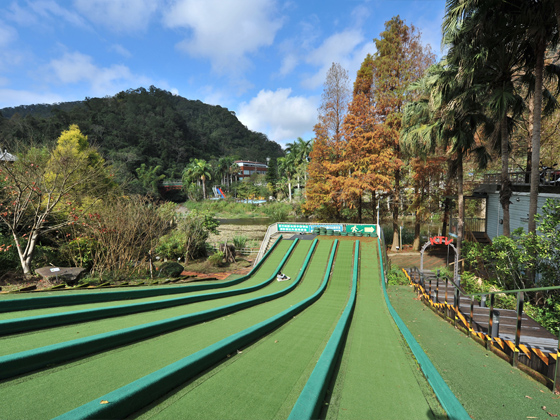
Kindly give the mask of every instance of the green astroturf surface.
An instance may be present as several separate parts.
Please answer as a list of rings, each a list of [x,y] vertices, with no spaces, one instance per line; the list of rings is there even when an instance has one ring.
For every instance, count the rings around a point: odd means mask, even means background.
[[[299,287],[289,294],[270,302],[221,318],[106,352],[44,371],[11,380],[0,384],[0,418],[49,418],[63,413],[92,400],[205,347],[278,313],[312,294],[318,288],[322,278],[310,279],[311,288]],[[297,252],[297,258],[301,263],[295,264],[291,258],[285,270],[286,274],[296,275],[307,252]],[[267,288],[270,293],[284,288],[288,282],[275,282]]]
[[[438,414],[445,414],[437,403],[431,389],[419,371],[386,307],[380,282],[379,267],[376,242],[362,243],[358,296],[350,329],[326,414],[326,419],[430,419],[434,417],[426,397],[439,409]]]
[[[159,310],[103,319],[13,335],[0,338],[0,355],[4,355],[84,337],[173,317],[197,312],[268,294],[289,286],[288,282],[274,282],[262,289],[250,293],[224,298],[193,303]],[[285,254],[285,250],[280,247],[281,253],[272,255],[270,261],[266,261],[262,268],[250,279],[243,283],[247,287],[251,285],[258,284],[269,278],[272,272]],[[283,269],[288,275],[296,275],[311,244],[311,241],[304,241],[295,248],[301,250],[290,258]],[[286,241],[290,246],[291,242]]]
[[[288,416],[317,361],[347,301],[351,285],[353,242],[344,242],[339,247],[331,280],[324,295],[315,303],[286,324],[236,355],[229,361],[197,379],[144,413],[140,418],[174,419],[184,417],[205,419],[282,419]],[[302,284],[301,288],[317,289],[314,279],[323,277],[332,241],[321,241]]]
[[[130,305],[138,303],[158,301],[164,299],[172,299],[187,296],[192,296],[206,294],[218,293],[225,290],[233,290],[247,287],[258,284],[267,279],[282,259],[293,241],[281,241],[252,277],[236,285],[225,288],[188,292],[188,286],[185,286],[185,293],[165,295],[136,299],[116,300],[116,301],[74,305],[19,311],[0,313],[0,320],[4,320],[11,319],[57,313],[123,305]],[[58,295],[63,295],[76,293],[73,291],[58,291]],[[27,298],[42,297],[46,296],[42,293],[33,295],[26,295]],[[82,292],[98,293],[100,289],[94,289]],[[228,282],[228,279],[215,282],[208,282],[208,284]],[[159,288],[163,288],[167,286],[152,286]],[[19,295],[7,295],[16,297]],[[56,292],[49,292],[50,295]],[[0,301],[0,309],[2,304]]]
[[[388,292],[393,306],[447,383],[472,418],[478,420],[549,419],[556,415],[560,415],[560,397],[489,351],[439,317],[421,302],[413,299],[417,297],[410,286],[390,286]]]

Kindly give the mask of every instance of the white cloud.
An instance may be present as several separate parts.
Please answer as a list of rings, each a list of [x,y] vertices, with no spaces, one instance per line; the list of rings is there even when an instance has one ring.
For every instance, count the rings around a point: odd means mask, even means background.
[[[14,47],[19,36],[18,31],[11,26],[6,24],[4,21],[0,20],[0,71],[14,71],[15,68],[20,65],[27,53],[25,49]]]
[[[178,44],[177,48],[184,51],[193,56],[206,58],[211,61],[213,70],[219,73],[239,72],[248,66],[247,54],[254,53],[264,46],[269,46],[273,43],[276,33],[282,25],[281,19],[275,18],[276,12],[276,6],[274,0],[240,0],[234,1],[212,0],[176,0],[164,16],[164,23],[171,28],[185,28],[192,32],[190,36]]]
[[[280,68],[279,72],[281,76],[285,76],[289,74],[295,69],[299,62],[299,60],[296,54],[287,54],[282,60],[281,68]]]
[[[128,67],[121,65],[112,65],[109,67],[99,67],[93,63],[92,57],[76,52],[73,53],[65,53],[61,58],[51,60],[49,66],[54,73],[56,80],[64,84],[72,84],[85,82],[89,83],[91,90],[94,95],[101,95],[114,94],[117,90],[127,89],[132,86],[136,87],[141,86],[149,86],[153,82],[144,76],[133,74]]]
[[[441,27],[441,23],[443,19],[444,14],[444,10],[441,10],[439,14],[434,15],[431,19],[422,18],[417,20],[414,25],[421,33],[421,40],[424,45],[429,44],[436,55],[440,57],[444,54],[441,49],[442,32]]]
[[[306,58],[307,63],[320,68],[317,72],[305,78],[302,82],[303,86],[310,89],[314,89],[320,86],[325,80],[327,72],[333,62],[338,63],[349,72],[350,79],[353,79],[361,63],[368,53],[374,54],[375,50],[375,45],[370,41],[365,41],[364,37],[361,31],[355,30],[346,30],[334,34],[327,38],[323,43],[308,54]]]
[[[110,47],[110,51],[115,52],[120,55],[126,58],[128,58],[132,57],[132,54],[126,48],[119,44],[115,44]]]
[[[266,133],[270,139],[283,144],[294,140],[299,136],[303,137],[312,131],[317,119],[318,97],[291,96],[291,89],[277,89],[276,91],[262,90],[248,102],[244,102],[240,104],[237,116],[240,121],[252,130]]]
[[[17,31],[12,27],[6,24],[2,21],[0,21],[0,47],[5,47],[10,45],[17,39],[18,35]]]
[[[31,91],[10,89],[0,89],[0,108],[18,106],[24,104],[32,104],[53,103],[65,101],[64,98],[56,94],[48,93],[39,93]]]
[[[19,6],[19,4],[13,1],[8,8],[8,10],[4,12],[6,18],[11,20],[22,26],[33,26],[37,24],[37,16],[26,9]]]
[[[64,20],[73,25],[80,27],[86,27],[87,25],[83,18],[78,14],[74,12],[68,10],[58,5],[55,1],[51,0],[41,0],[37,1],[28,3],[31,10],[32,10],[38,15],[42,18],[53,18],[60,19]]]
[[[33,26],[52,27],[52,21],[60,22],[64,21],[74,26],[84,28],[88,28],[86,21],[77,13],[60,6],[55,0],[37,0],[26,2],[26,7],[22,7],[16,2],[11,3],[5,13],[6,18],[11,20],[22,26]]]
[[[132,32],[145,29],[148,25],[151,17],[156,11],[160,5],[161,0],[75,0],[74,5],[83,15],[88,17],[91,21],[105,26],[115,32]]]

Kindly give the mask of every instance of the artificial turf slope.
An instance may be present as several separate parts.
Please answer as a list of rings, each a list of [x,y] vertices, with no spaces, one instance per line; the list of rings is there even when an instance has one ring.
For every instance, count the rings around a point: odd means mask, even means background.
[[[388,292],[393,306],[440,373],[443,378],[472,418],[478,420],[549,419],[560,415],[560,397],[554,394],[547,388],[529,377],[471,339],[438,316],[417,299],[411,286],[390,286]]]
[[[380,282],[379,267],[376,242],[363,242],[361,252],[359,285],[357,301],[338,373],[325,414],[327,419],[433,419],[432,405],[438,415],[445,414],[437,402],[429,386],[420,373],[386,307]]]
[[[287,284],[276,285],[274,282],[269,286],[251,293],[212,300],[203,301],[164,309],[97,320],[68,325],[37,331],[22,333],[0,338],[0,356],[32,349],[66,341],[76,339],[143,324],[201,311],[245,300],[251,297],[260,296],[271,293],[271,287],[278,290]],[[255,275],[240,285],[232,286],[232,289],[247,287],[258,284],[266,280],[277,267],[292,241],[283,241]],[[297,245],[296,249],[300,250],[297,254],[292,256],[283,269],[287,273],[297,273],[310,246],[310,241],[306,241]],[[162,296],[158,299],[165,299],[170,297]],[[176,294],[173,298],[179,297]]]
[[[132,305],[140,303],[151,302],[166,299],[173,299],[188,296],[192,296],[217,293],[227,290],[241,289],[246,287],[255,285],[265,280],[277,266],[293,242],[291,241],[281,241],[263,263],[250,278],[236,285],[230,286],[226,288],[204,290],[200,291],[189,291],[189,286],[184,286],[185,292],[171,295],[163,295],[136,299],[116,300],[105,302],[98,302],[86,304],[68,305],[20,311],[4,312],[0,312],[0,320],[5,320],[50,314],[56,314],[65,312],[109,307],[123,305]],[[91,289],[89,290],[62,291],[57,292],[60,294],[74,294],[78,292],[91,294],[104,293],[109,294],[115,292],[114,290]],[[27,298],[32,297],[41,298],[47,295],[51,295],[55,292],[44,292],[33,295],[23,295]],[[17,299],[23,296],[17,294],[4,295],[5,299]],[[208,281],[209,284],[218,283],[226,283],[232,279],[228,278],[227,280],[215,281]],[[0,300],[0,311],[3,303]],[[161,288],[166,286],[151,286]]]
[[[300,292],[296,290],[287,295],[272,301],[211,321],[186,328],[59,366],[1,383],[0,388],[0,419],[47,419],[66,412],[180,359],[222,339],[272,316],[298,302],[312,293]],[[287,262],[285,272],[289,275],[297,275],[310,244],[308,243],[301,249],[306,252],[299,253]],[[288,282],[274,282],[265,288],[269,293],[285,288]],[[315,283],[314,292],[320,283],[319,278]],[[264,293],[262,289],[254,293]]]
[[[347,301],[351,285],[353,242],[342,242],[338,250],[331,280],[323,296],[314,304],[298,315],[291,321],[236,355],[227,363],[209,372],[143,414],[141,418],[173,419],[185,417],[196,419],[286,419],[317,361]],[[313,289],[317,287],[313,280],[323,276],[331,241],[322,239],[300,287]]]

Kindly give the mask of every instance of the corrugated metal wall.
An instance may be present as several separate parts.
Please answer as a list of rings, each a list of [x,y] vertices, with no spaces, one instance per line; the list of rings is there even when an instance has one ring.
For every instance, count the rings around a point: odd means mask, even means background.
[[[511,199],[510,210],[510,226],[512,231],[520,227],[527,231],[528,224],[529,202],[529,193],[518,193],[514,192]],[[492,239],[495,237],[503,234],[503,225],[498,222],[503,218],[503,213],[501,205],[499,201],[499,192],[488,193],[487,216],[487,234]],[[543,207],[547,198],[551,198],[560,199],[560,195],[554,194],[539,194],[538,205],[538,213],[541,213],[540,209]]]

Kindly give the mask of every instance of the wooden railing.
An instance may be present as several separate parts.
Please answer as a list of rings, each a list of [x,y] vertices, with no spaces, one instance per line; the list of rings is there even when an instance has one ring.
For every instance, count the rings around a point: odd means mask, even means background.
[[[556,182],[560,177],[560,171],[557,169],[550,169],[540,173],[539,180],[539,186],[560,186],[560,182]],[[510,180],[513,185],[517,185],[530,186],[530,176],[531,172],[523,171],[519,171],[515,172],[508,172]],[[501,173],[492,173],[490,174],[485,174],[484,179],[484,184],[501,184]]]
[[[465,232],[486,232],[486,218],[465,218],[464,221],[465,222],[464,229]],[[453,233],[457,233],[457,219],[453,218],[451,223],[451,227],[455,229],[449,229]]]

